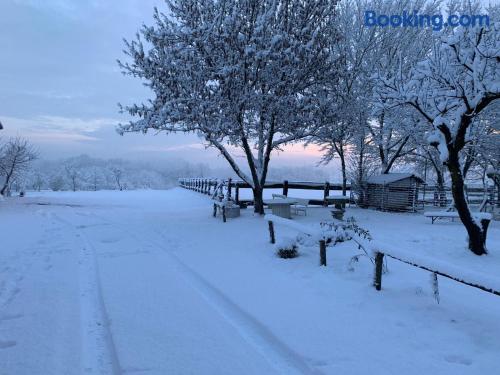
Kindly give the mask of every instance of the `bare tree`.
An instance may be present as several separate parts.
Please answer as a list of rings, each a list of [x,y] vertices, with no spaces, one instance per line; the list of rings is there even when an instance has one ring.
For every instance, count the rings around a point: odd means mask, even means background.
[[[123,169],[119,167],[111,167],[110,170],[113,176],[113,178],[116,184],[116,186],[121,192],[124,188],[123,181]]]
[[[7,191],[12,181],[21,176],[29,167],[30,163],[37,159],[37,154],[32,145],[26,140],[20,137],[11,139],[6,145],[4,145],[0,151],[0,173],[4,178],[1,190],[0,191],[0,195],[4,195]]]
[[[71,163],[67,163],[64,167],[67,176],[70,181],[71,185],[72,191],[77,191],[78,187],[78,182],[80,178],[80,174],[79,169],[75,164]]]

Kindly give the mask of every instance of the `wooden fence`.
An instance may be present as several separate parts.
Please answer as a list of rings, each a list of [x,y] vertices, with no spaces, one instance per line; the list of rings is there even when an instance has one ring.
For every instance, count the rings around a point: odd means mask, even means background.
[[[455,266],[451,266],[446,264],[442,265],[438,264],[434,261],[430,261],[425,259],[415,259],[415,254],[405,254],[400,251],[391,251],[375,250],[375,268],[373,285],[379,292],[382,288],[383,260],[385,256],[401,262],[433,273],[436,283],[438,275],[452,280],[456,282],[482,290],[495,295],[500,296],[500,282],[493,282],[484,277],[483,275],[461,269]]]
[[[226,198],[232,198],[239,206],[253,205],[253,199],[240,199],[240,189],[252,189],[249,184],[240,180],[207,178],[179,178],[179,184],[181,187],[212,196],[217,194]],[[281,189],[283,195],[289,196],[289,191],[294,189],[323,191],[323,199],[310,199],[310,205],[327,205],[326,197],[329,197],[331,191],[342,191],[342,185],[337,183],[325,182],[324,183],[291,181],[286,180],[281,182],[275,181],[266,182],[264,189]],[[426,206],[435,206],[446,207],[450,205],[452,200],[450,187],[445,187],[444,190],[432,185],[424,185],[419,191],[418,198],[416,205],[418,209],[422,209]],[[500,206],[499,191],[493,186],[486,189],[479,187],[466,187],[466,194],[468,199],[468,203],[472,205],[481,205],[486,196],[488,200],[488,207]],[[351,185],[347,185],[347,190],[352,203],[356,202],[356,191]]]
[[[431,185],[424,185],[419,191],[418,203],[421,207],[427,205],[445,207],[451,204],[452,198],[451,188],[446,186],[444,189]],[[469,186],[465,185],[465,191],[469,205],[481,205],[485,197],[487,198],[491,205],[500,205],[500,198],[498,189],[494,186],[489,186],[486,190],[482,187]]]
[[[244,181],[228,179],[224,180],[209,178],[180,178],[179,185],[184,188],[192,190],[203,194],[212,195],[222,195],[226,198],[232,198],[239,205],[244,206],[253,204],[253,200],[249,199],[240,199],[240,189],[251,189],[250,185]],[[328,182],[323,183],[311,182],[294,182],[286,180],[282,182],[273,181],[265,182],[264,189],[281,189],[283,195],[288,196],[290,191],[294,189],[303,190],[314,190],[323,192],[323,199],[309,199],[309,205],[327,205],[327,199],[331,191],[342,191],[342,185]],[[353,199],[351,192],[351,186],[347,185],[347,191],[349,192],[351,200]]]

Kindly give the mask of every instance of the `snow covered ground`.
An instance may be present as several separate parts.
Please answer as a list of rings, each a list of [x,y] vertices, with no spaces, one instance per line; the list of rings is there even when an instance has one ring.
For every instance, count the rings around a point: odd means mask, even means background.
[[[440,278],[441,304],[433,299],[429,273],[395,261],[388,260],[389,273],[384,275],[382,292],[377,292],[372,286],[373,265],[363,257],[352,272],[348,266],[349,259],[358,252],[351,242],[328,249],[328,268],[319,268],[318,248],[300,248],[300,258],[289,260],[278,259],[268,239],[267,223],[249,210],[242,210],[242,217],[224,222],[211,217],[211,204],[206,196],[177,188],[169,191],[50,193],[31,193],[27,198],[12,198],[0,203],[0,375],[65,374],[241,374],[500,374],[500,297]],[[377,242],[428,257],[434,257],[494,278],[500,276],[500,222],[492,223],[488,243],[490,255],[478,258],[465,250],[465,233],[460,223],[443,222],[434,224],[420,214],[393,214],[353,208],[347,211],[370,231]],[[328,209],[311,208],[308,216],[294,219],[306,224],[329,218]],[[291,231],[277,226],[278,239]]]

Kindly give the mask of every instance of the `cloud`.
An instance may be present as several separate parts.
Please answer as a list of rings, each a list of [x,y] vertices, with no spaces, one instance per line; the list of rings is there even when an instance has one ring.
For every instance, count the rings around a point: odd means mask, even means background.
[[[76,117],[67,117],[47,115],[41,115],[31,118],[2,117],[2,121],[6,127],[12,129],[36,131],[45,130],[50,131],[50,130],[64,133],[71,132],[94,132],[108,126],[115,126],[121,121],[113,118],[98,118],[84,119]]]
[[[66,142],[71,142],[100,141],[100,138],[93,137],[82,134],[72,133],[67,133],[47,132],[39,133],[34,132],[26,134],[30,141],[40,143],[49,143],[60,144]]]
[[[205,146],[201,144],[197,143],[192,143],[190,144],[186,144],[170,146],[146,145],[142,145],[133,147],[133,151],[150,152],[170,152],[175,151],[198,150],[204,150]]]
[[[9,137],[21,136],[26,138],[33,142],[58,144],[72,142],[80,142],[99,141],[100,138],[93,134],[106,127],[113,128],[120,120],[109,118],[100,118],[86,119],[55,116],[48,116],[46,115],[29,118],[4,117],[1,119],[4,126],[1,135]]]
[[[82,94],[66,93],[54,91],[41,91],[27,90],[22,91],[15,92],[17,94],[24,95],[33,97],[38,98],[50,99],[61,100],[72,100],[84,97]]]

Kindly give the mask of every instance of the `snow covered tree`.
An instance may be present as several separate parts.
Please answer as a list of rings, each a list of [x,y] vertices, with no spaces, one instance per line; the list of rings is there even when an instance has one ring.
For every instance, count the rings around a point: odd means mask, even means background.
[[[421,131],[421,123],[412,115],[396,107],[387,105],[385,97],[379,95],[374,77],[391,77],[397,74],[404,74],[410,70],[414,61],[418,61],[428,55],[432,49],[433,35],[433,28],[406,27],[386,28],[376,28],[375,41],[373,49],[368,56],[370,59],[371,75],[366,81],[370,83],[372,97],[370,102],[372,111],[372,117],[367,125],[371,136],[370,142],[375,146],[377,155],[379,159],[381,173],[389,173],[398,160],[412,153],[418,145],[415,142],[414,133]],[[410,9],[421,14],[438,14],[440,10],[440,1],[430,0],[410,0],[406,1],[372,1],[378,14],[400,14]]]
[[[119,127],[121,133],[153,130],[171,133],[181,132],[198,134],[209,146],[217,149],[238,176],[252,187],[256,212],[263,213],[262,195],[272,152],[310,135],[317,124],[314,115],[317,105],[316,89],[335,77],[335,62],[332,58],[331,47],[336,40],[335,15],[336,0],[173,0],[167,1],[168,9],[165,15],[155,10],[155,26],[144,26],[134,42],[126,42],[126,53],[133,61],[120,63],[124,73],[143,79],[154,94],[154,98],[145,104],[128,106],[122,109],[139,119]],[[237,158],[242,151],[245,164],[240,166]]]
[[[472,215],[465,196],[462,156],[464,148],[470,143],[474,141],[471,137],[471,126],[480,114],[500,98],[500,23],[487,26],[479,26],[472,28],[458,28],[448,35],[443,34],[429,57],[418,63],[408,76],[401,75],[382,80],[381,96],[389,103],[408,106],[415,110],[432,128],[428,138],[429,143],[439,149],[441,161],[448,168],[452,182],[452,193],[459,216],[468,233],[470,250],[477,255],[486,254],[486,230],[485,223],[478,223]]]
[[[357,160],[348,153],[362,150],[363,155],[359,155],[357,166],[363,167],[363,159],[367,156],[378,159],[378,168],[381,173],[389,173],[393,167],[416,148],[414,136],[416,121],[397,108],[390,108],[380,104],[381,98],[374,94],[375,75],[390,76],[400,69],[409,70],[411,62],[424,56],[429,52],[432,44],[432,31],[428,28],[415,28],[369,27],[365,21],[365,12],[369,10],[379,14],[400,14],[405,10],[411,9],[421,13],[434,14],[439,8],[439,1],[429,0],[410,0],[402,2],[398,0],[344,0],[339,3],[337,10],[337,21],[339,25],[339,39],[333,48],[342,63],[342,69],[337,80],[330,83],[333,87],[329,92],[331,98],[326,108],[318,114],[325,117],[320,130],[314,138],[314,142],[320,144],[324,153],[323,161],[328,162],[335,158],[339,158],[345,186],[348,170],[346,159]],[[368,143],[367,146],[358,144],[361,139]],[[364,136],[365,130],[360,128],[366,128],[369,136]],[[367,175],[363,172],[357,176]],[[356,180],[361,187],[361,181]]]
[[[72,191],[75,192],[79,189],[79,185],[81,177],[81,173],[80,166],[73,161],[75,160],[71,160],[67,162],[66,162],[64,166],[64,169]]]
[[[3,177],[3,182],[0,191],[0,195],[5,195],[11,185],[16,179],[20,179],[23,173],[27,171],[31,163],[37,158],[37,154],[32,145],[27,140],[20,138],[13,138],[4,145],[0,150],[0,176]]]
[[[53,191],[59,191],[63,190],[65,186],[65,182],[63,176],[56,174],[51,177],[49,181],[49,188]]]

